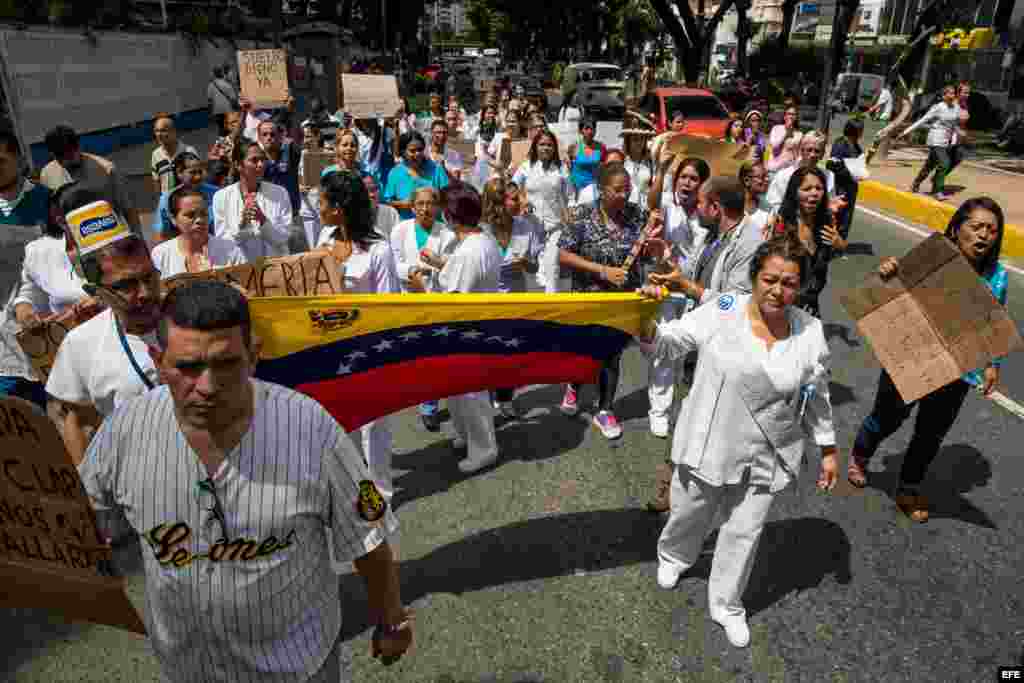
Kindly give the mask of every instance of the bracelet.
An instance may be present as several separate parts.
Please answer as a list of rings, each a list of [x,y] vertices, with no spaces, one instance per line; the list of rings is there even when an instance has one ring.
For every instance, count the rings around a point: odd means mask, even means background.
[[[382,623],[378,623],[374,631],[373,638],[378,639],[382,637],[392,637],[408,625],[409,621],[406,619],[399,623],[392,625],[387,625]]]

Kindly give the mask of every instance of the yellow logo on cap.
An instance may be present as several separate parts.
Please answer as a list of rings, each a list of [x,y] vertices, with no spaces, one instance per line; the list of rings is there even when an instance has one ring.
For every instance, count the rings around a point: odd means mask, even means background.
[[[113,210],[110,204],[105,201],[97,201],[75,210],[67,214],[66,218],[72,237],[78,248],[80,255],[84,255],[97,250],[123,238],[132,236],[131,229]]]

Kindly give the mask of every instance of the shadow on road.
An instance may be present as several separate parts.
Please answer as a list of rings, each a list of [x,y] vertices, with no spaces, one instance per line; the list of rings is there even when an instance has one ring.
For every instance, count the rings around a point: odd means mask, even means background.
[[[930,466],[923,485],[923,492],[929,502],[930,518],[945,518],[956,519],[993,530],[999,528],[986,512],[975,506],[965,495],[974,489],[987,486],[992,476],[991,465],[984,455],[973,446],[961,443],[943,446]],[[880,490],[893,497],[899,482],[899,473],[904,459],[902,455],[885,455],[883,462],[885,472],[868,472],[868,485]]]
[[[858,255],[871,256],[875,254],[873,245],[869,243],[851,242],[846,251],[846,255]]]
[[[460,594],[507,584],[569,575],[581,570],[589,573],[642,563],[655,563],[657,542],[664,520],[639,509],[621,509],[567,514],[527,520],[482,532],[433,550],[423,558],[402,562],[399,568],[403,601],[408,605],[433,594]],[[842,585],[851,581],[849,540],[840,526],[824,519],[800,518],[770,522],[765,526],[744,603],[751,614],[763,611],[790,593],[817,587],[830,574]],[[340,576],[346,611],[342,634],[346,641],[369,629],[364,581],[354,573]],[[711,553],[715,537],[713,533],[706,541],[699,561],[687,574],[707,579],[710,573]]]

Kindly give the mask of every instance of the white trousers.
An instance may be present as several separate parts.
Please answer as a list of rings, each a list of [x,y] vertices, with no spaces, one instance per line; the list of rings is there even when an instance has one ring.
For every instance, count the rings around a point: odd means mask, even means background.
[[[380,493],[390,502],[394,494],[392,474],[392,435],[389,416],[383,416],[359,428],[360,436],[360,445],[371,476]]]
[[[709,608],[712,618],[735,616],[746,617],[741,599],[747,584],[764,523],[774,497],[767,487],[753,487],[743,483],[735,485],[713,486],[690,474],[685,467],[675,466],[671,484],[671,508],[670,517],[658,541],[659,562],[675,566],[684,571],[695,564],[717,511],[724,521],[719,529],[708,586]]]
[[[650,407],[648,415],[652,418],[663,418],[667,420],[673,404],[677,368],[682,362],[665,357],[659,357],[652,354],[649,357],[649,385],[648,390]],[[658,319],[659,324],[666,323],[678,318],[686,308],[681,304],[677,304],[670,300],[662,303],[659,308]]]
[[[541,254],[537,277],[538,283],[544,286],[546,293],[557,293],[561,291],[569,291],[570,278],[560,278],[561,267],[559,265],[559,251],[558,242],[563,231],[560,227],[547,233],[544,247]]]
[[[452,425],[456,436],[466,441],[468,459],[476,461],[488,458],[497,453],[498,449],[494,425],[494,411],[488,391],[480,391],[447,398],[447,403]]]

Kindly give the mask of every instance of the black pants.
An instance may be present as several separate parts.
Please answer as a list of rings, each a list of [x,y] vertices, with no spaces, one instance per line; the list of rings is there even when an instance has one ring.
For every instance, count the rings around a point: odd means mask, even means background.
[[[908,405],[904,403],[888,372],[882,370],[874,405],[870,415],[864,420],[856,438],[854,447],[856,454],[869,458],[873,456],[881,442],[895,432],[909,416],[916,402],[919,406],[912,437],[905,456],[900,474],[900,483],[916,487],[923,481],[928,467],[935,457],[941,443],[954,423],[971,385],[961,379],[955,381]]]
[[[598,386],[599,390],[598,411],[610,411],[615,397],[620,374],[621,352],[609,358],[602,367],[600,373]],[[580,389],[580,385],[572,384],[572,387],[578,395]]]
[[[917,188],[929,175],[934,168],[935,174],[932,181],[933,193],[938,194],[944,192],[945,179],[952,167],[951,147],[930,147],[928,156],[925,162],[913,183],[913,187]]]
[[[842,191],[845,192],[848,204],[843,210],[838,221],[838,228],[840,233],[844,240],[848,239],[856,207],[859,184],[855,183],[850,186],[844,187]]]

